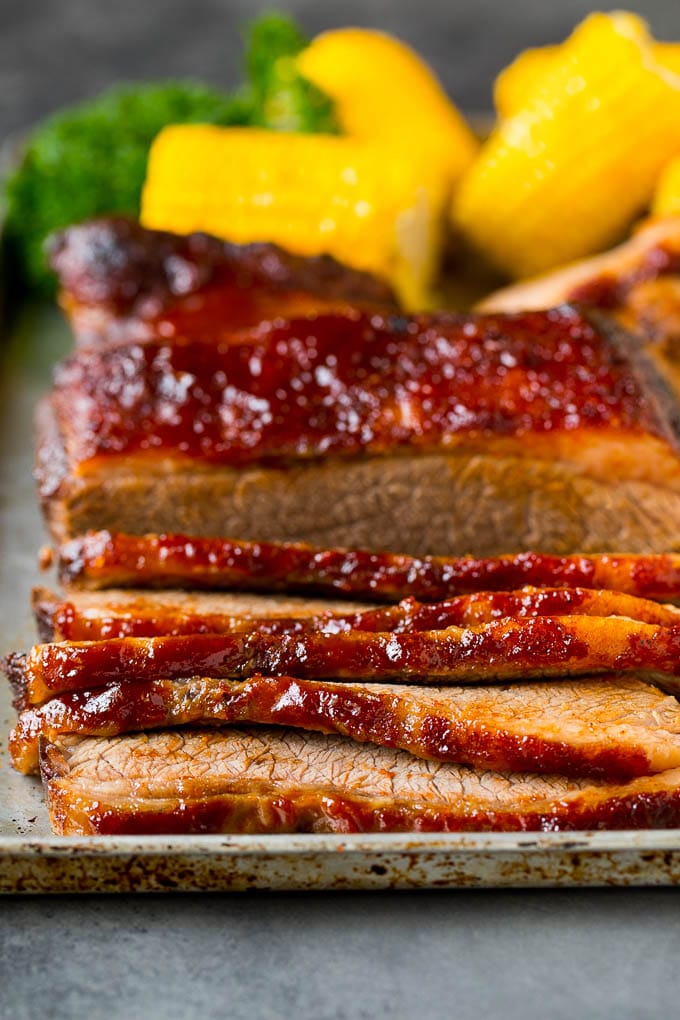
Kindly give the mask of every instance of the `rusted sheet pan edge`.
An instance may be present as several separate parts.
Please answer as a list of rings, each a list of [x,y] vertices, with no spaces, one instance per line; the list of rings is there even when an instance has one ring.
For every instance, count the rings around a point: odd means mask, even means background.
[[[671,885],[680,884],[680,831],[669,832],[517,835],[509,834],[476,837],[382,836],[360,837],[185,837],[181,839],[70,839],[43,841],[6,840],[1,844],[0,893],[89,892],[119,892],[374,889]]]

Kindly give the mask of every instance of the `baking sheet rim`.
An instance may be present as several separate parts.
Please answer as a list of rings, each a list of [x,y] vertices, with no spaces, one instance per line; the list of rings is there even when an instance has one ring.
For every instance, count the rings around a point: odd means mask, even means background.
[[[78,836],[28,838],[19,835],[0,838],[0,854],[72,856],[80,852],[101,856],[131,853],[198,855],[219,852],[235,855],[256,854],[267,856],[282,854],[387,852],[392,853],[486,853],[572,851],[602,853],[629,851],[680,851],[680,828],[642,830],[458,834],[415,833],[333,834],[220,835]]]
[[[63,882],[59,881],[51,891],[41,878],[37,887],[31,887],[31,862],[40,862],[46,867],[80,861],[86,866],[91,861],[93,871],[85,876],[82,892],[99,891],[96,860],[163,856],[170,862],[259,857],[263,864],[284,863],[287,858],[322,857],[332,861],[333,855],[357,858],[358,871],[353,888],[372,888],[374,883],[367,881],[371,858],[386,855],[391,859],[385,877],[389,883],[397,858],[412,862],[422,855],[425,868],[431,855],[442,858],[453,855],[472,864],[476,858],[498,860],[517,857],[529,871],[534,857],[574,854],[581,858],[611,858],[612,867],[619,855],[640,854],[641,872],[634,877],[633,884],[680,882],[669,874],[672,861],[670,857],[662,863],[662,873],[645,878],[645,857],[659,855],[680,855],[680,828],[671,830],[579,831],[571,832],[418,834],[414,833],[251,835],[239,836],[222,835],[46,837],[0,836],[0,892],[63,891]],[[21,135],[0,142],[0,167],[6,172],[16,161]],[[555,872],[554,876],[546,875],[541,884],[588,885],[577,877]],[[3,881],[2,866],[14,867],[25,864],[27,875]],[[597,884],[627,884],[625,875],[613,871],[609,878],[598,873]],[[284,888],[332,888],[332,883],[297,882]],[[466,884],[495,885],[492,874]],[[520,879],[516,882],[498,881],[498,886],[527,884]],[[0,207],[0,237],[1,241],[4,210]],[[153,888],[153,881],[139,883],[141,888]],[[428,881],[416,881],[414,885],[426,889]],[[456,886],[456,880],[445,885]]]

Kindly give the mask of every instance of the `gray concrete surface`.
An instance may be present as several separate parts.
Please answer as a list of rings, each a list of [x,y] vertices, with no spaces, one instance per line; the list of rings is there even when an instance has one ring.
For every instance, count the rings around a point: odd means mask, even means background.
[[[0,902],[0,1020],[154,1018],[291,1018],[313,1020],[430,1018],[532,1020],[538,1018],[642,1020],[677,1016],[680,991],[680,900],[673,890],[501,892],[294,896],[290,895],[7,899]],[[85,96],[117,79],[191,74],[227,84],[237,78],[238,25],[256,10],[275,3],[221,2],[215,0],[0,0],[0,138],[61,104]],[[308,31],[350,22],[378,25],[402,34],[432,61],[451,91],[466,108],[483,109],[489,102],[491,77],[520,47],[558,39],[592,4],[587,0],[472,0],[440,2],[424,0],[297,0],[284,5],[299,14]],[[680,38],[680,6],[676,0],[657,0],[636,6],[651,19],[658,35]]]
[[[489,892],[397,894],[271,895],[157,898],[14,900],[0,904],[4,936],[0,958],[0,1000],[3,1020],[32,1020],[36,1018],[107,1020],[146,1018],[218,1020],[351,1020],[488,1020],[494,1016],[510,1020],[643,1020],[678,1016],[680,912],[677,896],[658,890],[624,892]]]

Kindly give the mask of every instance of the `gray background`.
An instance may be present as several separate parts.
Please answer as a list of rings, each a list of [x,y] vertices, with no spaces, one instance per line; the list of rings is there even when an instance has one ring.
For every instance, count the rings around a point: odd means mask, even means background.
[[[288,1018],[316,1020],[335,1018],[504,1018],[508,1020],[676,1017],[680,998],[680,900],[673,890],[355,894],[6,899],[0,902],[0,1017],[5,1020],[41,1017],[70,1018]],[[269,3],[155,0],[0,0],[0,139],[63,103],[84,97],[116,80],[192,74],[227,86],[238,79],[239,23]],[[476,111],[489,106],[491,78],[521,46],[558,40],[592,6],[585,0],[512,0],[326,2],[281,3],[300,17],[307,31],[348,23],[375,25],[400,33],[431,61],[460,105]],[[680,2],[656,0],[636,7],[650,19],[658,37],[680,38]]]
[[[430,60],[454,98],[470,111],[489,107],[493,76],[523,47],[561,40],[581,17],[598,4],[593,0],[253,0],[0,0],[0,134],[20,127],[61,104],[87,96],[116,80],[190,75],[228,86],[238,81],[240,72],[240,28],[256,12],[277,7],[293,12],[310,34],[331,26],[354,24],[376,26],[399,34]],[[657,37],[680,38],[680,5],[677,0],[654,0],[633,5],[650,20]],[[616,8],[616,2],[599,6]]]

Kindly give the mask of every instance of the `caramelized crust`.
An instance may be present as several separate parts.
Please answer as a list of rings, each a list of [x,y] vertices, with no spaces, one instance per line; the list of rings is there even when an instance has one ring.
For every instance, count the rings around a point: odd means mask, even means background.
[[[124,461],[141,472],[167,471],[169,462],[227,466],[266,465],[410,450],[455,449],[566,461],[585,473],[610,472],[671,487],[680,485],[676,408],[662,382],[624,334],[615,336],[571,307],[551,311],[477,318],[420,317],[411,319],[358,314],[330,315],[263,326],[249,343],[231,345],[182,341],[124,345],[115,349],[82,350],[57,368],[52,399],[69,469],[78,475]],[[54,495],[54,482],[41,478],[42,496]]]
[[[233,245],[203,234],[184,236],[146,229],[136,221],[119,217],[95,220],[67,228],[53,238],[49,260],[61,283],[61,300],[80,344],[112,343],[181,336],[229,343],[235,332],[271,320],[358,308],[384,310],[396,307],[396,300],[387,285],[368,274],[342,266],[329,256],[306,258],[289,253],[272,244]]]
[[[634,678],[590,679],[489,687],[437,688],[359,684],[256,676],[242,683],[208,678],[113,685],[96,691],[68,694],[53,698],[40,708],[24,710],[11,734],[10,747],[14,767],[27,774],[38,769],[38,741],[41,736],[53,741],[63,734],[114,736],[128,732],[187,725],[268,724],[343,735],[357,741],[405,750],[421,758],[454,762],[505,771],[527,771],[623,780],[680,766],[680,707],[675,699]]]
[[[522,586],[606,589],[654,600],[680,601],[680,555],[578,555],[561,557],[530,553],[482,559],[471,557],[416,557],[363,550],[323,549],[301,544],[249,542],[178,535],[132,535],[102,531],[85,534],[62,545],[57,552],[60,581],[69,589],[102,589],[114,587],[167,588],[176,587],[226,589],[245,591],[282,591],[391,602],[410,596],[426,601],[437,601],[461,594],[493,590],[510,591]]]
[[[266,634],[257,631],[227,635],[200,634],[188,636],[114,639],[98,642],[69,642],[35,645],[27,655],[10,655],[5,661],[5,670],[15,690],[17,708],[40,704],[55,694],[115,683],[180,678],[195,675],[242,679],[257,673],[315,679],[393,680],[404,683],[479,683],[484,681],[577,676],[620,671],[647,674],[663,680],[670,690],[680,690],[680,627],[663,627],[620,617],[573,616],[499,620],[470,627],[450,627],[435,631]]]
[[[323,603],[304,606],[304,612],[297,615],[269,614],[263,605],[261,615],[238,612],[233,595],[221,596],[226,604],[221,608],[219,595],[209,595],[204,603],[180,593],[162,599],[152,594],[119,593],[108,599],[99,594],[75,593],[66,601],[42,588],[33,591],[33,606],[40,633],[46,641],[75,641],[130,637],[172,636],[207,633],[224,634],[255,631],[272,634],[318,632],[336,633],[356,631],[385,632],[424,631],[479,624],[506,617],[517,618],[564,615],[623,616],[652,624],[669,625],[680,623],[680,609],[616,592],[573,588],[526,588],[512,592],[486,592],[459,596],[437,603],[422,603],[410,597],[391,607],[356,611],[325,607]]]
[[[422,761],[402,751],[359,745],[342,737],[281,731],[217,730],[179,731],[110,738],[63,737],[55,744],[41,741],[41,768],[52,826],[59,834],[226,833],[428,831],[544,831],[676,827],[680,821],[680,769],[615,785],[588,779],[479,771],[465,766]]]

